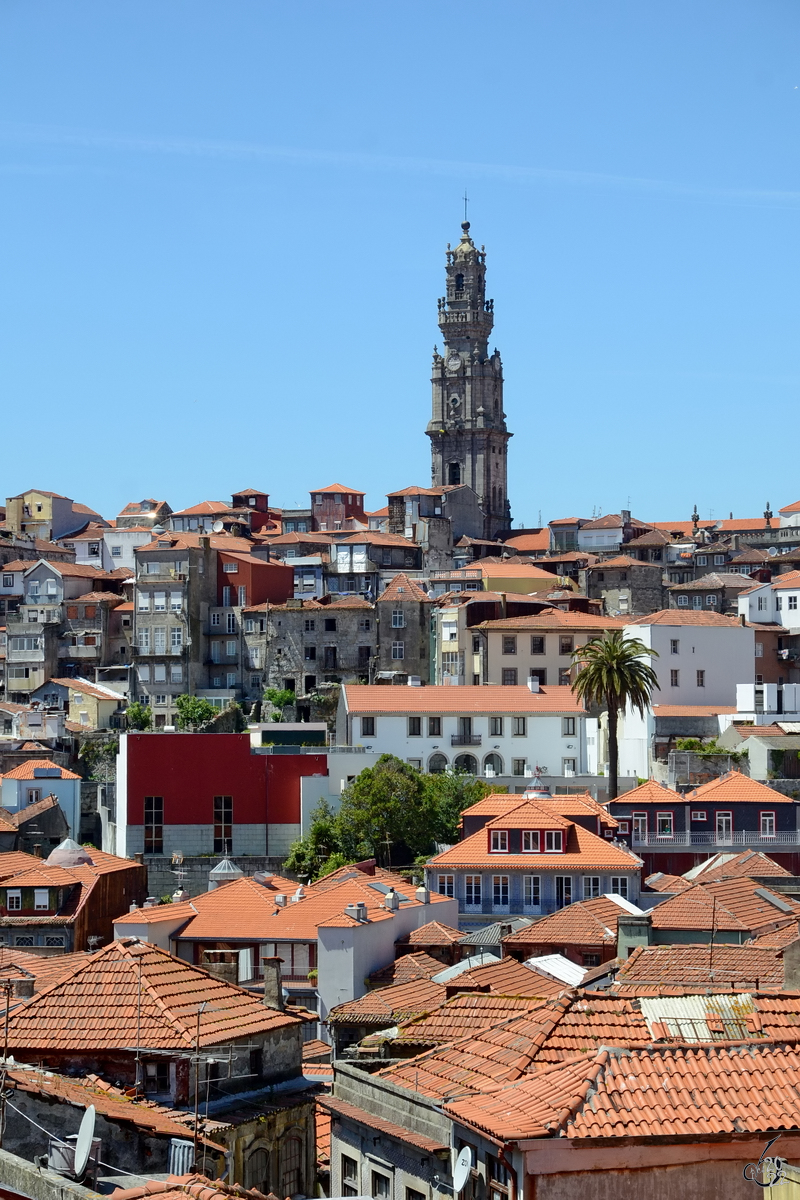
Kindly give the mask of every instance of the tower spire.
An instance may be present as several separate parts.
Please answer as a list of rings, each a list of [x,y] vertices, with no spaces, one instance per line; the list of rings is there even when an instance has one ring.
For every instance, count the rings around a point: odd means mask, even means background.
[[[475,491],[484,514],[484,537],[493,538],[512,525],[507,493],[507,443],[511,435],[506,427],[503,400],[502,362],[497,350],[489,354],[489,339],[494,323],[494,302],[485,295],[485,251],[477,249],[470,235],[470,223],[467,218],[468,194],[464,193],[465,215],[460,242],[453,250],[448,244],[446,255],[446,295],[438,300],[438,321],[444,341],[443,354],[434,353],[432,387],[432,418],[427,428],[432,450],[432,481],[434,486],[468,486]]]

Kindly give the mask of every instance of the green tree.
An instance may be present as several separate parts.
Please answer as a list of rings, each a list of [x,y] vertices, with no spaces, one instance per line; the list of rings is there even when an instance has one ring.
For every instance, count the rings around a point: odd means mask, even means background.
[[[180,729],[194,732],[206,725],[218,715],[218,709],[205,698],[184,694],[176,698],[175,705],[177,712],[177,724]]]
[[[280,715],[270,714],[265,714],[265,719],[270,720],[283,720],[283,709],[294,704],[296,700],[295,692],[290,689],[286,689],[266,688],[263,694],[263,699]]]
[[[345,864],[346,860],[341,852],[337,819],[331,807],[325,800],[321,800],[311,814],[308,831],[304,837],[293,842],[283,868],[302,878],[312,880],[332,869]],[[335,859],[335,866],[327,866]]]
[[[609,797],[614,800],[618,793],[618,718],[628,705],[642,716],[649,705],[653,688],[659,686],[654,668],[644,659],[648,654],[657,658],[657,652],[648,648],[638,638],[624,638],[624,629],[606,630],[602,637],[592,640],[573,651],[572,657],[579,671],[572,685],[573,693],[586,704],[595,704],[606,708],[608,716],[609,762]]]
[[[467,772],[448,770],[444,772],[423,776],[424,786],[430,800],[432,812],[431,841],[452,844],[458,841],[460,834],[461,815],[463,811],[488,795],[507,792],[507,788],[496,786]]]
[[[137,701],[133,701],[127,706],[126,713],[127,724],[129,729],[140,731],[149,731],[152,727],[152,713],[150,708]]]
[[[436,805],[421,773],[403,761],[389,754],[381,756],[374,767],[363,770],[343,793],[337,823],[341,850],[350,862],[369,855],[388,867],[394,859],[402,862],[431,850],[436,826]]]

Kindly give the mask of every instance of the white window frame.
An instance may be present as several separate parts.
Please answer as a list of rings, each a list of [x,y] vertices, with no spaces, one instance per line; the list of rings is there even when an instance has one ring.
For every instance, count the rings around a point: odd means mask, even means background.
[[[527,875],[523,877],[523,906],[526,908],[539,908],[541,905],[541,876],[537,876]]]
[[[671,810],[662,810],[656,812],[656,834],[657,838],[667,840],[674,839],[674,812]],[[662,832],[661,829],[662,820],[666,826],[668,822],[668,832]]]
[[[601,897],[601,876],[582,876],[583,900],[588,900]]]
[[[776,838],[776,814],[774,810],[765,810],[760,812],[760,838]]]
[[[454,899],[455,894],[455,877],[451,874],[439,874],[437,884],[437,893]]]
[[[555,830],[545,830],[544,849],[545,853],[563,853],[563,830],[559,829]]]
[[[510,907],[510,877],[507,875],[493,875],[492,880],[492,903],[494,911],[500,910],[504,911]]]
[[[539,853],[539,845],[540,839],[538,830],[524,830],[522,833],[522,853]]]
[[[6,898],[6,903],[7,911],[21,911],[22,905],[21,889],[18,888],[14,889],[7,889]]]
[[[478,874],[467,874],[464,882],[465,890],[465,907],[468,909],[479,909],[482,905],[482,876]]]
[[[624,899],[628,899],[630,879],[626,876],[614,877],[613,875],[610,879],[611,893],[618,895]]]
[[[508,830],[490,830],[490,853],[508,853]]]

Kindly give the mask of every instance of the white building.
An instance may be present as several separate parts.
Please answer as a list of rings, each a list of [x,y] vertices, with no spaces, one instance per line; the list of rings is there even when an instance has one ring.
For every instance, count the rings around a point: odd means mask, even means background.
[[[737,597],[739,615],[748,621],[760,624],[774,624],[793,633],[800,632],[800,571],[793,571],[775,576],[770,582],[755,584]]]
[[[526,686],[452,687],[440,684],[426,687],[343,685],[337,715],[337,741],[339,745],[360,746],[379,754],[390,753],[427,772],[438,773],[452,767],[493,778],[531,776],[537,766],[543,774],[573,776],[587,771],[586,712],[568,686],[539,687],[537,680]]]
[[[12,812],[17,812],[51,795],[55,796],[69,824],[69,837],[79,839],[81,810],[80,795],[81,777],[47,759],[30,759],[0,777],[1,785],[2,807]]]
[[[755,638],[753,629],[743,625],[735,618],[716,613],[668,609],[631,620],[625,631],[625,638],[637,638],[659,655],[648,659],[658,677],[659,685],[652,697],[653,704],[687,705],[736,704],[736,684],[752,679],[754,672]]]

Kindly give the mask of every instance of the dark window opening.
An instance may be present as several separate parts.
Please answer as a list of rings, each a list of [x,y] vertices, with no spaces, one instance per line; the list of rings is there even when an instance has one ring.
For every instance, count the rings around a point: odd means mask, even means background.
[[[226,854],[232,852],[232,796],[215,796],[213,801],[214,823],[214,853]]]
[[[448,464],[448,485],[460,485],[461,481],[461,465],[457,462],[452,462]]]
[[[159,854],[163,852],[163,797],[144,797],[144,853]]]

